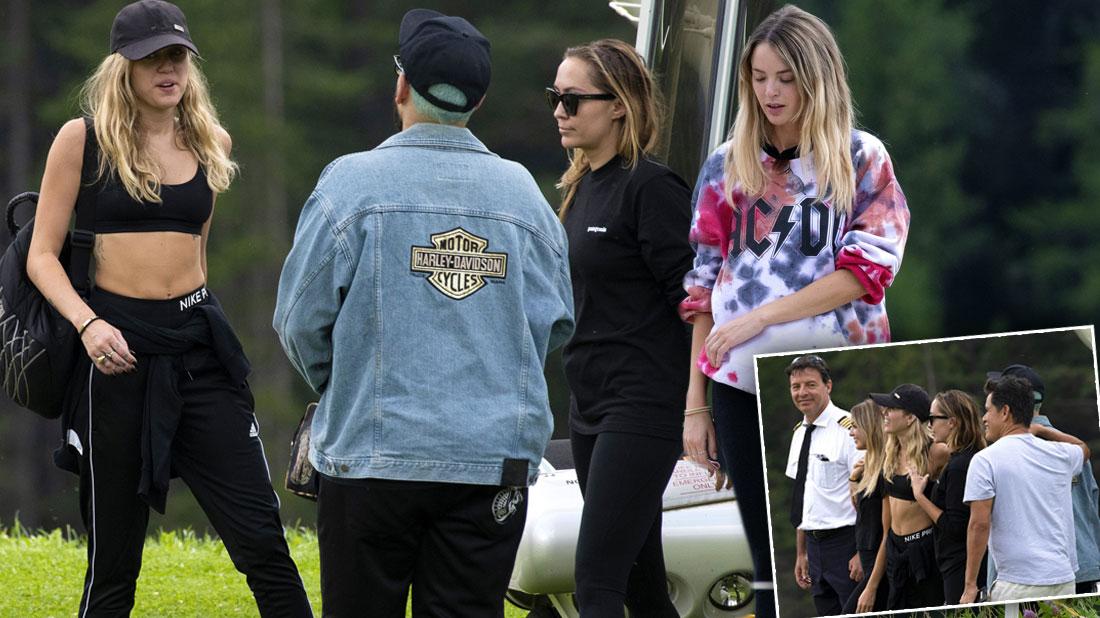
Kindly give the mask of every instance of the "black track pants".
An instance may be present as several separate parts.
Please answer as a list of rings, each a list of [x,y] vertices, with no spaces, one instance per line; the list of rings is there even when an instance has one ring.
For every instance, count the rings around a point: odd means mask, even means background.
[[[583,618],[622,617],[624,606],[630,609],[631,617],[678,618],[678,613],[669,599],[661,538],[662,496],[683,447],[679,441],[615,432],[586,435],[571,431],[571,442],[578,479],[584,500],[575,564],[576,598]]]
[[[284,537],[278,499],[272,487],[248,385],[232,385],[218,360],[204,347],[182,355],[179,390],[184,410],[171,447],[171,468],[188,485],[226,547],[235,567],[244,574],[263,618],[312,616],[309,602]],[[80,510],[88,533],[88,565],[78,617],[130,615],[140,568],[149,507],[136,493],[141,469],[141,426],[148,365],[139,357],[136,372],[108,377],[91,368],[82,377],[91,383],[81,396],[87,398],[73,423],[83,451],[80,461]]]

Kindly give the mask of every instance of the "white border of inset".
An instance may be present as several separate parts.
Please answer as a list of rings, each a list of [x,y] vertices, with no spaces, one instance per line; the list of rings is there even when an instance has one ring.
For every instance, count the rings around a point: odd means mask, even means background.
[[[760,382],[758,359],[763,358],[793,356],[810,353],[851,351],[870,348],[880,348],[950,342],[980,339],[1074,331],[1082,341],[1092,352],[1095,391],[1097,395],[1098,425],[1100,429],[1100,372],[1098,368],[1096,348],[1095,325],[1067,327],[937,338],[842,347],[804,349],[754,355],[754,377],[757,386],[756,394],[766,499],[768,512],[769,544],[771,553],[773,586],[778,579],[775,564],[775,549],[770,486],[768,479],[766,444],[764,438],[764,421],[760,393]],[[1009,601],[988,601],[980,603],[946,605],[942,606],[839,615],[843,617],[856,616],[874,616],[911,613],[926,613],[942,610],[959,610],[989,606],[1005,606],[1007,617],[1009,606],[1023,603],[1091,597],[1099,599],[1094,592],[1070,595],[1033,598]],[[775,586],[774,593],[776,615],[782,618],[779,611],[779,587]]]

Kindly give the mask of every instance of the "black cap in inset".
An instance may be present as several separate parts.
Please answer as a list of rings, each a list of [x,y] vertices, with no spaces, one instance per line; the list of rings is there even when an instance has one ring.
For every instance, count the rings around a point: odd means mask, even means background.
[[[174,4],[160,0],[140,0],[124,7],[117,14],[112,25],[110,40],[110,53],[116,52],[130,60],[138,60],[163,48],[174,45],[182,45],[198,55],[198,51],[191,39],[183,12]]]
[[[1004,376],[1014,376],[1025,379],[1030,383],[1035,396],[1036,403],[1041,403],[1045,396],[1045,386],[1039,376],[1033,369],[1028,366],[1020,364],[1014,364],[1006,367],[1001,372],[987,372],[987,379],[993,380],[997,380]]]
[[[448,111],[465,113],[474,109],[486,93],[491,79],[490,43],[472,24],[460,17],[446,16],[438,12],[426,9],[412,9],[404,15],[399,32],[399,54],[406,79],[417,92],[435,106]],[[463,93],[467,99],[465,105],[457,105],[439,99],[430,93],[429,89],[436,84],[449,84]]]
[[[922,421],[927,421],[930,417],[931,399],[926,391],[919,386],[912,384],[902,384],[894,389],[891,393],[870,393],[869,397],[877,404],[885,408],[895,408],[904,410],[916,416]]]

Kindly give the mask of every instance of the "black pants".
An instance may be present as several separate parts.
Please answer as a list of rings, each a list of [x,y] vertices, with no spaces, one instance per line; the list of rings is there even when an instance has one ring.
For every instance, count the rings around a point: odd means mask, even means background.
[[[836,615],[843,613],[844,604],[849,598],[858,584],[849,577],[849,562],[856,553],[855,534],[855,526],[846,526],[827,532],[828,536],[806,534],[809,573],[812,583],[811,591],[816,611],[819,616]]]
[[[236,568],[245,575],[262,617],[312,615],[306,593],[285,541],[277,497],[273,489],[254,414],[252,394],[246,384],[231,384],[219,361],[204,347],[184,355],[178,389],[184,408],[171,448],[171,470],[186,482],[224,544]],[[73,421],[84,453],[80,459],[80,497],[82,517],[88,532],[88,562],[79,616],[127,616],[132,609],[150,508],[137,494],[141,465],[141,430],[148,364],[139,356],[135,372],[108,377],[88,366],[88,388],[82,395],[88,402]],[[152,301],[103,297],[102,293],[90,303],[99,312],[104,301],[167,328],[175,319],[183,319],[178,300]]]
[[[757,618],[774,618],[776,614],[772,578],[772,568],[763,460],[756,398],[753,394],[713,381],[712,399],[717,440],[723,467],[732,479],[739,509],[753,559],[754,569],[755,614]]]
[[[318,500],[318,523],[323,611],[327,618],[404,618],[411,584],[413,617],[502,618],[505,595],[525,523],[527,507],[527,488],[373,479],[338,480],[322,475]]]
[[[616,432],[586,435],[573,431],[570,437],[579,484],[584,501],[575,560],[576,599],[581,613],[585,618],[615,617],[622,618],[625,605],[633,617],[678,618],[679,614],[669,599],[662,543],[662,496],[683,449],[680,441]]]
[[[843,613],[848,614],[855,613],[860,595],[862,594],[871,575],[878,552],[877,549],[859,549],[860,562],[864,573],[863,577],[844,604]],[[873,606],[872,611],[882,611],[886,610],[889,597],[889,583],[885,577],[880,580]]]
[[[892,531],[887,532],[886,563],[886,574],[890,587],[889,610],[910,609],[939,606],[944,604],[944,586],[935,558],[932,528],[902,537],[897,535]]]
[[[964,589],[965,569],[966,565],[965,554],[963,554],[962,559],[956,559],[946,563],[942,561],[938,563],[943,582],[944,598],[946,604],[957,605]],[[987,555],[982,557],[977,578],[979,588],[986,588],[987,572]]]

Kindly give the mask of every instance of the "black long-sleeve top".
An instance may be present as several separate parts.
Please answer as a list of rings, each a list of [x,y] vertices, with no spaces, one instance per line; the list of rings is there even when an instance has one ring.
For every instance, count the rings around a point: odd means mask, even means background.
[[[856,529],[855,533],[857,550],[862,551],[877,552],[883,536],[882,513],[885,492],[884,487],[885,483],[884,479],[880,477],[874,491],[868,497],[861,493],[857,497],[857,503],[856,507],[857,515]]]
[[[966,565],[966,542],[970,511],[969,505],[963,502],[967,471],[976,450],[969,448],[951,454],[950,458],[936,484],[931,497],[932,502],[943,511],[934,528],[935,549],[938,562],[942,571],[960,564]]]
[[[651,160],[641,159],[635,168],[624,168],[619,156],[582,178],[564,222],[569,242],[569,256],[575,304],[576,330],[563,352],[564,367],[571,394],[570,427],[582,434],[616,431],[680,440],[690,354],[690,333],[678,314],[679,301],[684,300],[683,277],[692,266],[694,254],[687,240],[691,217],[691,190],[672,170]]]

